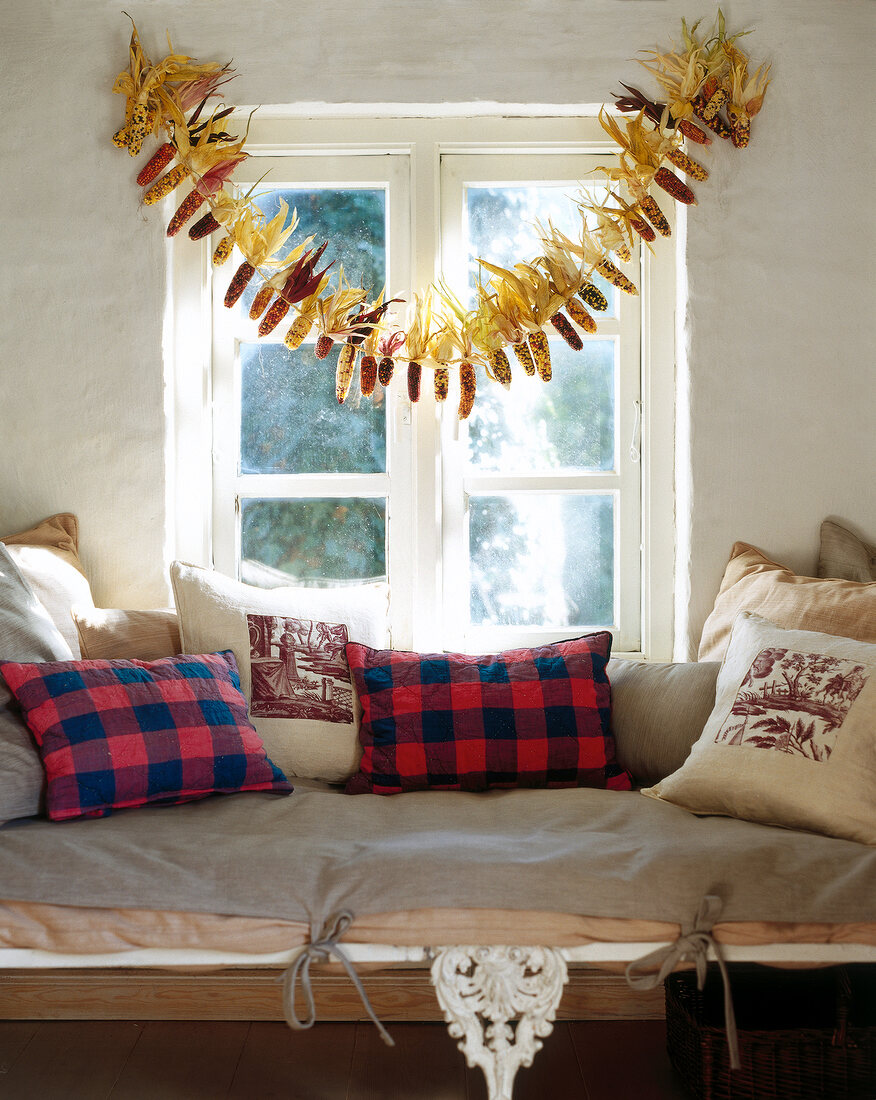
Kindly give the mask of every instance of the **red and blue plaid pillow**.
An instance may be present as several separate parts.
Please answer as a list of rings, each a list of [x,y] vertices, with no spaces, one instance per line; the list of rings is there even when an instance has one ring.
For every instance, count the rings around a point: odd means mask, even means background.
[[[350,642],[345,649],[363,711],[360,735],[363,751],[358,773],[348,783],[346,792],[391,794],[426,789],[481,791],[491,788],[530,787],[553,788],[583,786],[630,790],[630,777],[615,761],[614,741],[610,729],[610,687],[606,672],[612,635],[601,632],[568,641],[485,656],[381,651]]]
[[[103,660],[35,663],[0,662],[0,671],[24,710],[25,719],[37,743],[47,778],[46,806],[51,820],[105,816],[115,809],[155,803],[176,804],[220,793],[260,790],[289,793],[293,788],[268,757],[259,736],[249,721],[234,654],[228,651],[214,654],[170,657],[151,662],[132,660]]]

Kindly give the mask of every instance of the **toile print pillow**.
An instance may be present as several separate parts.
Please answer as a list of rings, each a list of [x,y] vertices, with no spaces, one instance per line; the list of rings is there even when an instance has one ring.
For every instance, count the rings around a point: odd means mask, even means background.
[[[728,649],[718,676],[715,706],[687,761],[678,771],[641,793],[673,803],[696,813],[717,814],[805,830],[876,845],[876,645],[815,632],[783,629],[749,612],[741,612],[734,622]]]
[[[349,640],[378,647],[386,645],[388,593],[385,583],[327,588],[258,588],[231,579],[213,571],[174,561],[171,572],[183,652],[192,653],[232,649],[239,665],[242,690],[249,704],[249,717],[263,741],[269,756],[285,774],[340,783],[356,772],[361,750],[357,737],[358,711],[344,647]]]

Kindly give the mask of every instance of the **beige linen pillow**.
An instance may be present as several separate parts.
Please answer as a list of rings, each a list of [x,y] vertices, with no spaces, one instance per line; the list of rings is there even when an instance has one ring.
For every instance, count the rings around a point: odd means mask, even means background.
[[[784,630],[753,614],[742,612],[735,621],[727,653],[718,675],[716,704],[701,736],[682,768],[644,793],[698,813],[723,815],[810,831],[876,845],[876,645],[804,630]]]
[[[174,609],[139,610],[104,609],[93,607],[83,608],[73,607],[72,614],[77,631],[82,658],[90,660],[123,658],[150,661],[179,654],[181,648],[177,614]]]
[[[78,634],[72,618],[71,610],[74,605],[94,606],[89,583],[78,555],[78,519],[70,513],[62,513],[48,517],[31,529],[1,538],[21,573],[69,646],[74,658],[80,658]]]
[[[263,589],[238,582],[213,571],[174,561],[170,572],[179,622],[183,653],[198,653],[232,649],[239,665],[242,690],[250,705],[249,717],[263,740],[268,755],[285,774],[342,783],[355,773],[361,752],[358,736],[359,713],[344,647],[349,640],[377,648],[387,647],[388,588],[384,583],[324,589],[291,587]]]
[[[867,582],[876,581],[876,546],[869,544],[849,530],[836,522],[825,519],[821,526],[820,535],[820,550],[817,570],[819,578],[838,578],[859,582]]]
[[[698,660],[721,660],[726,650],[732,624],[738,612],[747,611],[761,615],[780,627],[816,631],[866,642],[876,642],[876,583],[863,584],[842,580],[824,580],[796,575],[787,568],[768,559],[759,549],[738,541],[734,545],[713,609],[705,623],[698,653]]]

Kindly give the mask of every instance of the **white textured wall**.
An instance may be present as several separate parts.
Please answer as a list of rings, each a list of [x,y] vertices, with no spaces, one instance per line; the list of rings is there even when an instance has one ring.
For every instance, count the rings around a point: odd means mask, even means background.
[[[687,226],[689,299],[683,328],[690,389],[690,515],[680,515],[682,608],[695,638],[714,597],[730,546],[737,537],[751,541],[801,572],[814,569],[819,521],[830,512],[876,533],[874,487],[874,378],[870,313],[873,289],[871,91],[875,5],[866,0],[725,3],[731,25],[755,24],[750,49],[773,60],[774,81],[748,151],[717,147],[706,158],[714,171]],[[164,287],[162,234],[138,209],[129,158],[109,144],[122,104],[108,89],[125,60],[129,27],[117,4],[95,0],[3,0],[3,351],[0,381],[0,530],[13,531],[55,510],[73,510],[81,517],[83,554],[100,604],[131,607],[165,601],[162,334]],[[232,91],[236,103],[345,102],[441,102],[592,103],[608,99],[620,79],[642,81],[633,53],[675,35],[679,16],[713,18],[713,5],[675,0],[337,0],[321,6],[290,0],[150,0],[131,9],[153,58],[161,53],[164,28],[171,29],[175,47],[205,59],[233,58],[239,74]]]

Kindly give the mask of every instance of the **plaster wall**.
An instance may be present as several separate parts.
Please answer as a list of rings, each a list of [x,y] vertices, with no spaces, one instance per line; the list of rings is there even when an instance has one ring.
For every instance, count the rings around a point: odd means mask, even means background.
[[[814,570],[820,519],[832,513],[876,535],[873,362],[869,324],[873,285],[872,142],[862,121],[873,116],[869,83],[876,9],[868,0],[732,0],[723,7],[732,26],[753,25],[752,54],[773,61],[773,81],[750,148],[740,153],[716,144],[706,157],[713,172],[688,220],[686,251],[688,296],[679,319],[679,386],[691,419],[679,437],[678,589],[679,655],[687,655],[709,611],[733,540],[748,540],[801,573]],[[162,325],[165,291],[164,240],[158,225],[137,206],[130,159],[110,144],[122,101],[108,90],[127,57],[128,22],[109,0],[2,0],[3,329],[0,368],[0,531],[15,531],[54,511],[73,510],[81,517],[82,551],[100,605],[148,606],[167,602]],[[152,57],[162,54],[164,28],[171,29],[175,48],[203,59],[234,58],[236,103],[599,103],[609,98],[621,81],[643,82],[633,53],[676,35],[679,17],[713,19],[714,7],[698,0],[338,0],[321,8],[295,0],[150,0],[131,10]]]

